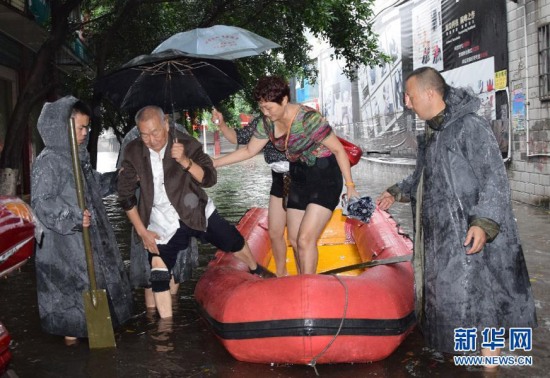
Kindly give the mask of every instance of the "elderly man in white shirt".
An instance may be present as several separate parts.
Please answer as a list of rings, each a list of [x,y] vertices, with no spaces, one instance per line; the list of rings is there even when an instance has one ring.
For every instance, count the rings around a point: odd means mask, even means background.
[[[140,110],[136,116],[136,123],[141,137],[127,144],[125,150],[118,181],[119,201],[126,212],[138,236],[142,239],[144,248],[149,252],[149,260],[151,264],[151,284],[157,309],[161,318],[172,317],[172,300],[169,289],[171,273],[179,251],[187,249],[190,237],[195,237],[211,243],[222,250],[235,253],[236,257],[246,263],[252,273],[265,277],[270,275],[268,271],[256,262],[246,242],[240,233],[215,211],[207,218],[205,213],[209,198],[202,189],[216,184],[216,173],[211,158],[202,151],[202,145],[191,136],[178,133],[170,134],[168,121],[159,107],[149,106]],[[140,198],[139,203],[135,193],[138,186],[140,190]],[[166,152],[170,154],[170,158],[165,157]]]

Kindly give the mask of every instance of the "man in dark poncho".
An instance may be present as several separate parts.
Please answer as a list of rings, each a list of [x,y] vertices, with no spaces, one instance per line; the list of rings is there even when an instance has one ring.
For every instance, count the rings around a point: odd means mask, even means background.
[[[448,87],[442,76],[433,68],[423,67],[412,72],[406,80],[406,105],[427,123],[425,135],[419,137],[416,171],[404,180],[388,189],[377,200],[379,207],[385,211],[397,200],[403,202],[411,201],[415,218],[415,277],[416,307],[419,324],[429,346],[442,352],[455,353],[454,332],[456,328],[476,328],[478,335],[475,348],[479,349],[482,341],[481,332],[484,328],[537,327],[535,309],[528,275],[511,204],[509,185],[505,169],[497,143],[487,121],[476,114],[481,101],[464,89]],[[482,356],[498,355],[501,350],[481,347]]]
[[[44,230],[44,236],[36,251],[36,269],[39,312],[43,330],[52,334],[65,336],[67,344],[72,343],[78,338],[87,337],[87,328],[82,293],[90,289],[81,227],[89,227],[98,288],[106,290],[114,326],[120,325],[132,316],[132,293],[119,251],[112,226],[109,221],[102,201],[99,174],[92,169],[86,147],[90,110],[87,106],[73,97],[68,96],[51,103],[45,103],[38,121],[38,129],[45,145],[33,166],[31,181],[31,204]],[[86,212],[82,212],[78,205],[67,129],[70,117],[74,117],[85,192]]]

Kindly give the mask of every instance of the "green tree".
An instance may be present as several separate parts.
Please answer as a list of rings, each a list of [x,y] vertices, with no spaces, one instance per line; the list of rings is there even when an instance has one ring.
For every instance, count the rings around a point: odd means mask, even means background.
[[[334,56],[346,60],[345,74],[353,79],[356,66],[379,64],[385,57],[378,48],[377,37],[373,32],[369,20],[373,17],[372,8],[374,0],[204,0],[51,0],[52,14],[50,38],[45,44],[47,58],[37,60],[30,77],[42,76],[40,80],[30,80],[19,97],[6,138],[6,146],[0,159],[0,171],[7,169],[16,171],[20,169],[23,141],[22,135],[26,134],[28,110],[45,99],[48,94],[68,91],[90,102],[94,109],[93,127],[90,137],[89,149],[94,163],[97,149],[97,138],[104,127],[113,126],[120,137],[132,125],[130,115],[120,113],[93,91],[94,77],[61,77],[55,74],[56,69],[52,63],[56,53],[72,34],[73,30],[83,30],[87,42],[94,52],[94,63],[97,77],[116,68],[137,55],[149,53],[162,41],[177,32],[219,24],[232,25],[250,30],[280,44],[281,48],[268,54],[236,60],[244,85],[243,98],[252,105],[251,90],[259,76],[267,74],[276,74],[288,77],[300,76],[315,80],[316,74],[315,68],[309,64],[311,47],[307,41],[305,32],[309,30],[316,36],[326,39],[334,49]],[[86,19],[80,23],[70,22],[68,9],[79,9]],[[240,105],[225,103],[228,112],[234,114]],[[48,85],[44,88],[46,77]],[[58,8],[65,10],[59,13]]]

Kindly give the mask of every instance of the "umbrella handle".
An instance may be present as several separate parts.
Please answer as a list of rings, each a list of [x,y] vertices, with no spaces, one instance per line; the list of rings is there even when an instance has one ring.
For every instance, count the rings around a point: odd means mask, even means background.
[[[174,143],[178,143],[178,140],[176,132],[175,123],[174,121],[174,123],[173,132],[172,130],[173,136],[172,134],[174,142]]]
[[[77,199],[79,207],[83,212],[86,208],[85,205],[83,179],[80,164],[80,160],[78,152],[78,145],[76,136],[75,123],[75,118],[71,116],[69,124],[69,139],[70,143],[73,169],[75,180]],[[83,227],[82,232],[88,273],[91,291],[94,292],[97,288],[91,245],[89,227]]]
[[[217,119],[213,122],[217,125],[219,125],[220,121],[221,120]],[[212,107],[212,111],[220,112],[215,108],[217,107]]]

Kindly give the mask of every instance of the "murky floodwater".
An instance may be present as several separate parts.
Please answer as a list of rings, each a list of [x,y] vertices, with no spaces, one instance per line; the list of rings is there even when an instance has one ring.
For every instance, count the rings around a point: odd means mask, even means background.
[[[73,347],[64,346],[62,338],[43,333],[40,328],[36,301],[34,269],[32,260],[18,273],[0,282],[0,317],[12,335],[14,356],[10,372],[11,376],[28,377],[253,377],[316,377],[315,369],[307,366],[250,364],[234,360],[225,350],[199,317],[193,298],[195,284],[213,255],[214,248],[201,245],[200,266],[195,272],[194,279],[181,285],[174,311],[173,321],[167,322],[141,312],[144,308],[142,290],[135,291],[136,317],[116,333],[117,349],[102,351],[90,351],[85,340]],[[383,361],[365,364],[318,365],[317,372],[322,377],[426,377],[430,376],[453,377],[488,376],[479,368],[456,368],[449,358],[424,348],[419,331],[414,331],[392,356]],[[222,215],[236,223],[249,207],[267,205],[271,175],[261,156],[252,160],[219,170],[218,184],[208,191]],[[352,170],[360,194],[376,196],[388,186],[406,175],[410,168],[396,167],[389,169],[363,161]],[[108,197],[106,203],[124,258],[128,259],[129,226],[125,215],[118,206],[114,197]],[[406,232],[411,232],[411,212],[409,204],[395,204],[391,212]],[[512,377],[520,375],[537,376],[534,371],[515,368],[500,369],[498,375]],[[547,297],[538,303],[538,310],[544,309],[543,316],[548,320],[548,302]],[[548,224],[548,215],[539,211],[541,228]],[[538,342],[541,355],[547,355],[549,345]],[[543,280],[542,272],[535,272],[535,276]],[[549,261],[546,253],[544,262]],[[548,335],[547,324],[544,333]],[[543,368],[535,372],[545,372]]]

